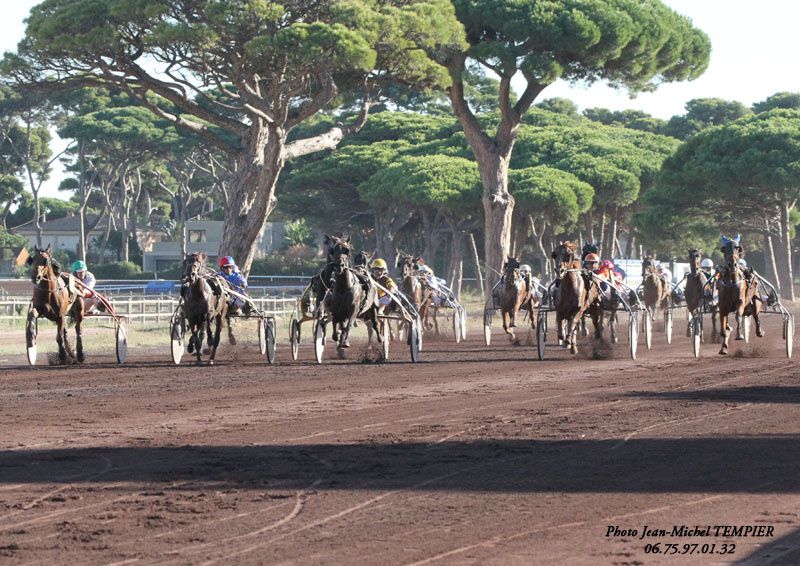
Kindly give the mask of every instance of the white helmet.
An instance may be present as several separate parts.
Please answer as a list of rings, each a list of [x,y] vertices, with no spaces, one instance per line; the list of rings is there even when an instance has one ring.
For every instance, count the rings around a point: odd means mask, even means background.
[[[744,258],[740,258],[737,263],[738,266],[742,268],[747,268],[747,263]]]
[[[532,270],[529,264],[522,264],[520,267],[520,272],[523,273],[530,273]]]
[[[426,274],[431,272],[431,270],[427,265],[423,264],[419,266],[418,271],[421,273]]]
[[[702,269],[711,268],[714,266],[713,261],[708,258],[704,258],[701,262],[700,266]]]

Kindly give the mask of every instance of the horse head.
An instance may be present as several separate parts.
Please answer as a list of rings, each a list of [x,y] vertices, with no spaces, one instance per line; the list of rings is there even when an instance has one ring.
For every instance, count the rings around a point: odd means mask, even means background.
[[[654,258],[651,256],[647,256],[642,261],[642,278],[645,279],[650,278],[654,278],[654,279],[658,277],[657,268]]]
[[[584,244],[582,249],[581,256],[582,261],[585,260],[586,256],[591,253],[598,254],[598,256],[600,252],[599,248],[599,244],[595,243],[589,243]]]
[[[205,253],[200,252],[188,253],[183,262],[182,271],[182,280],[191,283],[195,283],[203,274],[205,270],[207,257]]]
[[[414,257],[408,254],[403,253],[398,256],[396,266],[397,272],[404,278],[408,277],[413,276],[416,269],[415,264],[416,262]]]
[[[732,239],[722,236],[721,239],[722,245],[720,249],[724,256],[723,271],[723,276],[727,276],[733,281],[737,280],[738,272],[738,262],[744,255],[743,249],[740,245],[740,235]]]
[[[520,264],[518,259],[509,255],[507,260],[503,266],[503,273],[505,280],[507,286],[513,286],[520,277]]]
[[[688,254],[688,261],[692,275],[695,275],[700,268],[702,253],[700,249],[690,248],[687,250]]]
[[[355,254],[353,261],[354,268],[359,268],[366,269],[372,256],[367,252],[362,250]]]
[[[348,239],[335,238],[335,240],[329,248],[329,255],[332,259],[333,267],[333,271],[338,274],[340,274],[348,268],[350,264],[350,257],[351,247]]]
[[[577,245],[569,240],[565,242],[561,242],[557,248],[551,253],[551,257],[555,260],[559,271],[559,277],[563,276],[563,272],[568,269],[575,268],[579,263],[577,257]]]
[[[52,249],[49,243],[47,248],[43,249],[35,245],[33,255],[26,260],[27,264],[32,266],[31,277],[32,282],[37,286],[51,278],[55,278],[58,274],[58,270],[54,264],[55,263],[52,257]]]

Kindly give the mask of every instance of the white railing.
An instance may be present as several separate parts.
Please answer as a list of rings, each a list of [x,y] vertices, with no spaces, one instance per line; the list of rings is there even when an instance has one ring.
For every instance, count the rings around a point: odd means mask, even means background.
[[[154,323],[158,325],[168,323],[178,303],[177,297],[166,296],[154,297],[150,296],[144,297],[122,296],[116,297],[108,296],[115,310],[116,314],[126,316],[131,323]],[[259,310],[267,316],[288,317],[296,306],[297,297],[260,297],[251,299]],[[0,321],[13,323],[26,320],[31,297],[8,297],[0,300]]]

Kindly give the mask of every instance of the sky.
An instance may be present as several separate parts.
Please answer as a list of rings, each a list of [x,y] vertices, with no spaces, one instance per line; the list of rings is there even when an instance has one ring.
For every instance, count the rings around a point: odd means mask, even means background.
[[[613,110],[638,109],[664,120],[685,112],[685,103],[693,99],[713,97],[739,101],[748,106],[781,91],[800,92],[800,74],[797,60],[800,50],[794,34],[800,17],[800,1],[791,0],[661,0],[677,12],[687,16],[710,37],[712,48],[710,64],[706,72],[695,81],[661,85],[655,93],[643,93],[632,100],[625,91],[617,91],[601,84],[589,87],[558,82],[546,88],[538,98],[566,97],[574,101],[581,110],[593,107],[601,107]],[[24,18],[40,0],[1,0],[4,14],[0,20],[0,51],[15,50],[17,42],[24,36]],[[53,178],[42,191],[45,196],[58,196],[56,189],[62,176],[59,171],[54,171]],[[63,145],[53,149],[59,152]]]

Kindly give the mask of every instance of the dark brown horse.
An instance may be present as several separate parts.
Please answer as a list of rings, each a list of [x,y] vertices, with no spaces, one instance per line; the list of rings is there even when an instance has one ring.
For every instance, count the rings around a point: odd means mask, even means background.
[[[690,270],[686,277],[685,292],[685,299],[687,303],[688,312],[692,315],[702,306],[705,292],[707,303],[713,297],[714,289],[706,286],[709,280],[708,276],[700,267],[702,255],[700,250],[692,248],[688,250],[688,261]],[[711,341],[716,342],[718,333],[717,328],[717,323],[718,309],[716,303],[711,307],[712,323],[712,334]],[[691,337],[691,330],[692,318],[690,315],[686,333],[687,337]]]
[[[228,296],[223,287],[215,279],[207,275],[206,258],[205,253],[191,253],[186,256],[183,263],[182,284],[183,306],[191,336],[188,342],[188,352],[196,354],[196,364],[201,364],[203,330],[206,331],[209,354],[209,364],[213,365],[220,338],[223,321],[227,314],[228,304]],[[212,335],[212,320],[214,324],[214,330]]]
[[[535,294],[531,288],[531,283],[520,275],[520,264],[517,258],[509,256],[503,267],[503,274],[501,282],[497,285],[494,291],[497,295],[497,303],[500,308],[504,331],[509,335],[512,342],[516,340],[513,330],[516,326],[516,319],[519,314],[520,309],[525,308],[532,313],[533,309],[531,305],[534,299]],[[533,330],[535,323],[534,317],[530,316],[531,329]]]
[[[28,258],[27,263],[32,266],[31,279],[34,286],[32,301],[33,313],[36,318],[45,318],[57,323],[57,332],[58,358],[61,363],[84,361],[81,326],[84,316],[82,294],[76,287],[73,276],[61,273],[59,264],[53,259],[51,245],[44,249],[35,246],[33,255]],[[74,320],[76,336],[76,351],[74,354],[67,338],[67,316]]]
[[[579,322],[587,310],[598,298],[597,285],[591,285],[589,281],[584,275],[576,244],[568,241],[562,243],[550,254],[556,262],[557,274],[557,288],[554,294],[554,308],[555,306],[559,341],[570,348],[571,353],[577,354],[577,330]]]
[[[344,348],[349,348],[349,332],[358,318],[366,321],[377,335],[378,342],[382,342],[383,338],[377,325],[377,312],[379,305],[377,295],[377,289],[373,286],[366,284],[367,279],[362,279],[357,271],[351,267],[350,262],[351,247],[348,239],[332,237],[327,239],[329,247],[329,255],[332,259],[332,268],[333,280],[329,291],[325,296],[323,305],[326,312],[330,314],[330,321],[333,327],[332,337],[337,343],[337,349],[342,357]]]
[[[668,284],[661,275],[652,257],[647,257],[642,262],[642,275],[643,299],[646,307],[650,312],[654,320],[658,308],[665,309],[668,307],[668,301],[670,289]]]
[[[753,275],[747,276],[738,264],[744,253],[742,248],[739,244],[740,238],[729,239],[723,236],[721,250],[724,256],[724,262],[719,271],[720,275],[718,280],[719,310],[721,334],[723,341],[719,354],[724,355],[728,353],[728,342],[731,330],[728,321],[728,315],[735,312],[737,323],[737,333],[736,340],[743,340],[741,325],[745,316],[753,316],[756,327],[756,333],[758,337],[763,337],[764,333],[758,316],[762,306],[762,302],[757,293],[757,278]]]

